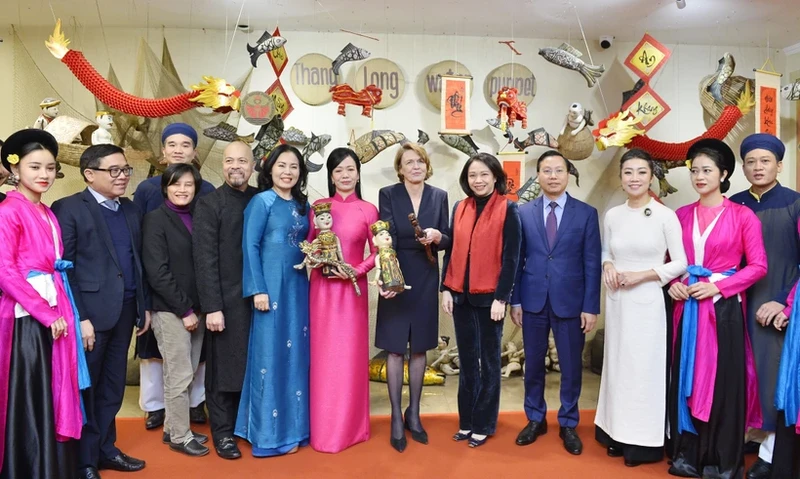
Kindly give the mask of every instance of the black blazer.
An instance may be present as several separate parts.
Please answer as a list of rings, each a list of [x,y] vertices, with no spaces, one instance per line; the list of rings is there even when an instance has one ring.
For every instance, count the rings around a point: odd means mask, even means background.
[[[109,331],[116,325],[122,310],[124,291],[124,281],[110,233],[97,200],[88,189],[57,201],[51,207],[60,224],[64,249],[64,259],[74,263],[74,268],[66,270],[78,310],[82,320],[91,320],[95,331]],[[137,291],[136,295],[138,315],[137,327],[143,327],[150,299],[141,261],[142,241],[142,216],[139,210],[128,198],[120,197],[120,201],[132,238]]]
[[[144,246],[142,255],[147,280],[152,292],[152,311],[170,312],[181,318],[191,310],[199,311],[199,297],[197,292],[192,249],[192,236],[178,215],[164,204],[144,216],[143,230]]]

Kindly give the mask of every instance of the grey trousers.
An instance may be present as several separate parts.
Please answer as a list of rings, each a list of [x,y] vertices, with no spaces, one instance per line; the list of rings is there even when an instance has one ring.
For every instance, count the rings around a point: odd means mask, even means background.
[[[163,372],[165,412],[164,432],[170,434],[170,441],[175,444],[182,444],[192,437],[190,430],[190,410],[189,387],[192,382],[194,373],[198,366],[202,347],[205,328],[205,315],[198,315],[198,326],[194,331],[190,332],[185,329],[182,318],[168,312],[152,312],[152,327],[158,343],[158,347],[163,359]]]

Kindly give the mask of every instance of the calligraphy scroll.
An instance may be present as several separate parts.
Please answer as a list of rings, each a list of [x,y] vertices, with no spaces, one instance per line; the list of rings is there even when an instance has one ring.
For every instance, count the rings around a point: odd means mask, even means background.
[[[780,137],[780,101],[778,94],[781,87],[780,80],[781,74],[771,71],[759,69],[754,69],[755,74],[756,94],[756,132],[769,134]]]
[[[655,74],[660,69],[664,66],[671,55],[671,51],[648,34],[645,34],[641,40],[631,52],[625,61],[624,64],[647,83]]]
[[[523,173],[525,158],[525,152],[501,152],[497,155],[507,176],[506,182],[507,188],[506,198],[512,201],[517,202],[519,198],[518,192],[523,183]]]
[[[640,125],[646,132],[662,119],[671,109],[667,103],[651,89],[649,84],[641,89],[622,106],[622,111],[628,110],[641,119]]]
[[[472,77],[468,76],[462,76],[442,75],[440,116],[441,120],[440,127],[440,134],[470,134],[470,104],[469,100],[471,95],[470,89]]]
[[[270,51],[267,55],[270,62],[277,77],[279,78],[282,72],[286,66],[288,62],[288,57],[286,52],[285,45],[277,49]],[[277,26],[272,35],[273,37],[280,36],[280,32]]]
[[[276,114],[281,116],[284,121],[293,110],[294,108],[281,83],[279,78],[267,89],[266,93],[271,96],[274,104]]]

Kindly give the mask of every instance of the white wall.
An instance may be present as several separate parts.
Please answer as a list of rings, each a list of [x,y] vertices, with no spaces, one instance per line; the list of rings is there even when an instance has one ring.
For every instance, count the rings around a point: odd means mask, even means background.
[[[394,106],[374,113],[374,129],[394,129],[415,140],[417,128],[426,131],[432,138],[426,149],[431,153],[435,172],[429,183],[449,191],[452,203],[463,196],[456,178],[467,156],[443,144],[437,137],[439,116],[422,94],[422,82],[429,66],[443,60],[456,60],[469,67],[475,79],[475,92],[472,98],[472,124],[476,141],[483,151],[496,152],[503,140],[496,130],[489,131],[484,119],[496,116],[496,111],[483,97],[483,81],[492,69],[513,60],[529,67],[537,78],[537,94],[529,109],[529,131],[542,125],[555,134],[560,129],[569,104],[576,101],[593,110],[596,123],[608,115],[598,88],[588,89],[584,79],[576,72],[557,67],[537,55],[539,47],[558,46],[563,40],[516,39],[516,48],[524,54],[514,57],[505,45],[497,44],[500,38],[409,35],[377,35],[379,42],[340,33],[283,32],[290,61],[281,78],[295,108],[285,123],[307,132],[328,133],[334,138],[327,150],[347,143],[353,128],[357,137],[370,129],[370,119],[360,116],[360,108],[348,107],[346,117],[337,116],[335,103],[313,108],[295,98],[289,80],[292,64],[305,53],[318,52],[334,59],[345,44],[351,42],[372,52],[372,58],[386,57],[400,65],[407,83],[404,97]],[[114,28],[106,31],[107,49],[100,29],[65,29],[72,48],[80,50],[103,75],[108,69],[109,55],[125,90],[132,91],[138,41],[143,35],[160,56],[162,36],[167,38],[176,67],[187,86],[205,75],[221,76],[231,81],[243,76],[250,67],[245,42],[255,43],[261,31],[246,35],[237,32],[226,66],[226,56],[230,42],[224,31],[200,30]],[[737,63],[736,73],[752,78],[752,69],[761,66],[767,55],[766,49],[669,44],[673,56],[650,85],[673,109],[649,134],[658,140],[682,142],[706,131],[698,95],[698,82],[716,69],[717,60],[725,51],[733,53]],[[57,88],[63,100],[86,115],[94,114],[94,100],[65,67],[51,56],[43,44],[51,30],[26,27],[19,34],[38,66]],[[624,200],[616,179],[616,148],[576,164],[582,175],[579,189],[572,181],[569,191],[577,198],[590,201],[601,213]],[[622,91],[632,88],[636,78],[622,64],[634,43],[616,43],[607,51],[592,50],[595,65],[603,62],[607,70],[601,83],[609,111],[619,110]],[[392,167],[393,147],[363,166],[364,198],[377,204],[378,188],[397,181]],[[684,168],[671,171],[667,179],[680,191],[666,198],[665,203],[673,209],[696,199]],[[10,105],[9,70],[13,70],[10,36],[0,47],[0,103]],[[784,117],[783,137],[790,146],[781,180],[794,188],[796,147],[793,120]],[[248,88],[264,90],[276,79],[266,58],[261,58]],[[326,192],[324,169],[310,178],[312,201]],[[0,119],[0,137],[5,137],[18,125],[11,125],[8,113]],[[748,187],[739,169],[732,178],[732,193]],[[345,80],[351,83],[359,63],[347,63],[342,69]],[[773,52],[773,63],[781,73],[787,70],[784,54]],[[535,159],[544,149],[530,148],[527,174],[535,171]],[[241,121],[239,133],[257,132],[257,127]],[[783,101],[783,116],[791,117],[795,106]],[[442,334],[452,332],[449,320],[442,321]],[[213,169],[219,157],[212,154],[206,164]],[[573,46],[585,52],[584,43],[573,40]],[[80,182],[63,182],[75,190]],[[52,193],[59,196],[73,192],[61,190]],[[730,144],[738,152],[739,140]],[[219,178],[209,177],[212,182],[219,183]],[[752,113],[748,132],[752,133]],[[792,60],[795,70],[800,62]],[[38,105],[39,97],[30,100]]]

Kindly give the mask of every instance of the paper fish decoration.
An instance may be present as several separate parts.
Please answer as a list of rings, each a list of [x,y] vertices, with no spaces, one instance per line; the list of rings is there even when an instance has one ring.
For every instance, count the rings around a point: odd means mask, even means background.
[[[265,159],[275,146],[280,140],[284,130],[284,124],[280,115],[276,115],[269,123],[261,126],[255,138],[258,143],[253,150],[254,158],[256,162],[256,169],[260,170],[261,161]]]
[[[294,146],[304,146],[309,143],[309,138],[300,130],[294,127],[289,127],[282,135],[281,139],[287,143]]]
[[[786,85],[781,88],[780,93],[783,98],[787,100],[794,101],[800,100],[800,80],[796,80],[796,81],[790,84]]]
[[[249,144],[254,142],[254,136],[252,133],[244,137],[237,134],[237,129],[236,127],[225,122],[220,122],[218,125],[204,129],[203,132],[204,136],[216,140],[230,142],[237,141],[241,141]]]
[[[713,82],[707,86],[707,90],[716,101],[723,102],[722,87],[725,83],[732,75],[736,65],[733,56],[727,52],[718,61],[718,66],[714,76]]]
[[[255,48],[248,43],[247,48],[253,67],[257,67],[257,63],[258,57],[265,53],[275,50],[285,45],[287,41],[284,37],[278,36],[272,36],[269,32],[265,31],[257,42]]]
[[[352,144],[348,142],[348,146],[352,148],[356,153],[361,163],[364,164],[368,162],[385,149],[395,144],[401,144],[405,143],[409,140],[401,133],[390,130],[373,130],[356,139]]]
[[[310,161],[310,158],[313,154],[319,152],[322,156],[322,151],[325,146],[331,142],[331,136],[327,134],[316,136],[312,131],[312,135],[302,152],[302,154],[309,172],[316,172],[320,170],[323,165],[314,163]]]
[[[449,146],[464,153],[470,157],[475,156],[478,152],[478,148],[477,146],[469,135],[460,135],[440,134],[439,136],[442,141]]]
[[[351,43],[348,43],[341,51],[341,52],[332,63],[332,67],[334,74],[338,76],[341,65],[347,62],[363,60],[370,57],[371,53],[364,49],[356,47]]]
[[[427,143],[430,139],[428,134],[422,130],[418,130],[418,138],[417,142],[419,145],[423,145]]]
[[[604,65],[596,66],[587,64],[579,58],[583,55],[577,49],[566,43],[562,43],[558,48],[548,47],[539,50],[539,54],[548,61],[561,67],[577,71],[586,79],[589,88],[593,87],[597,80],[605,70]]]

